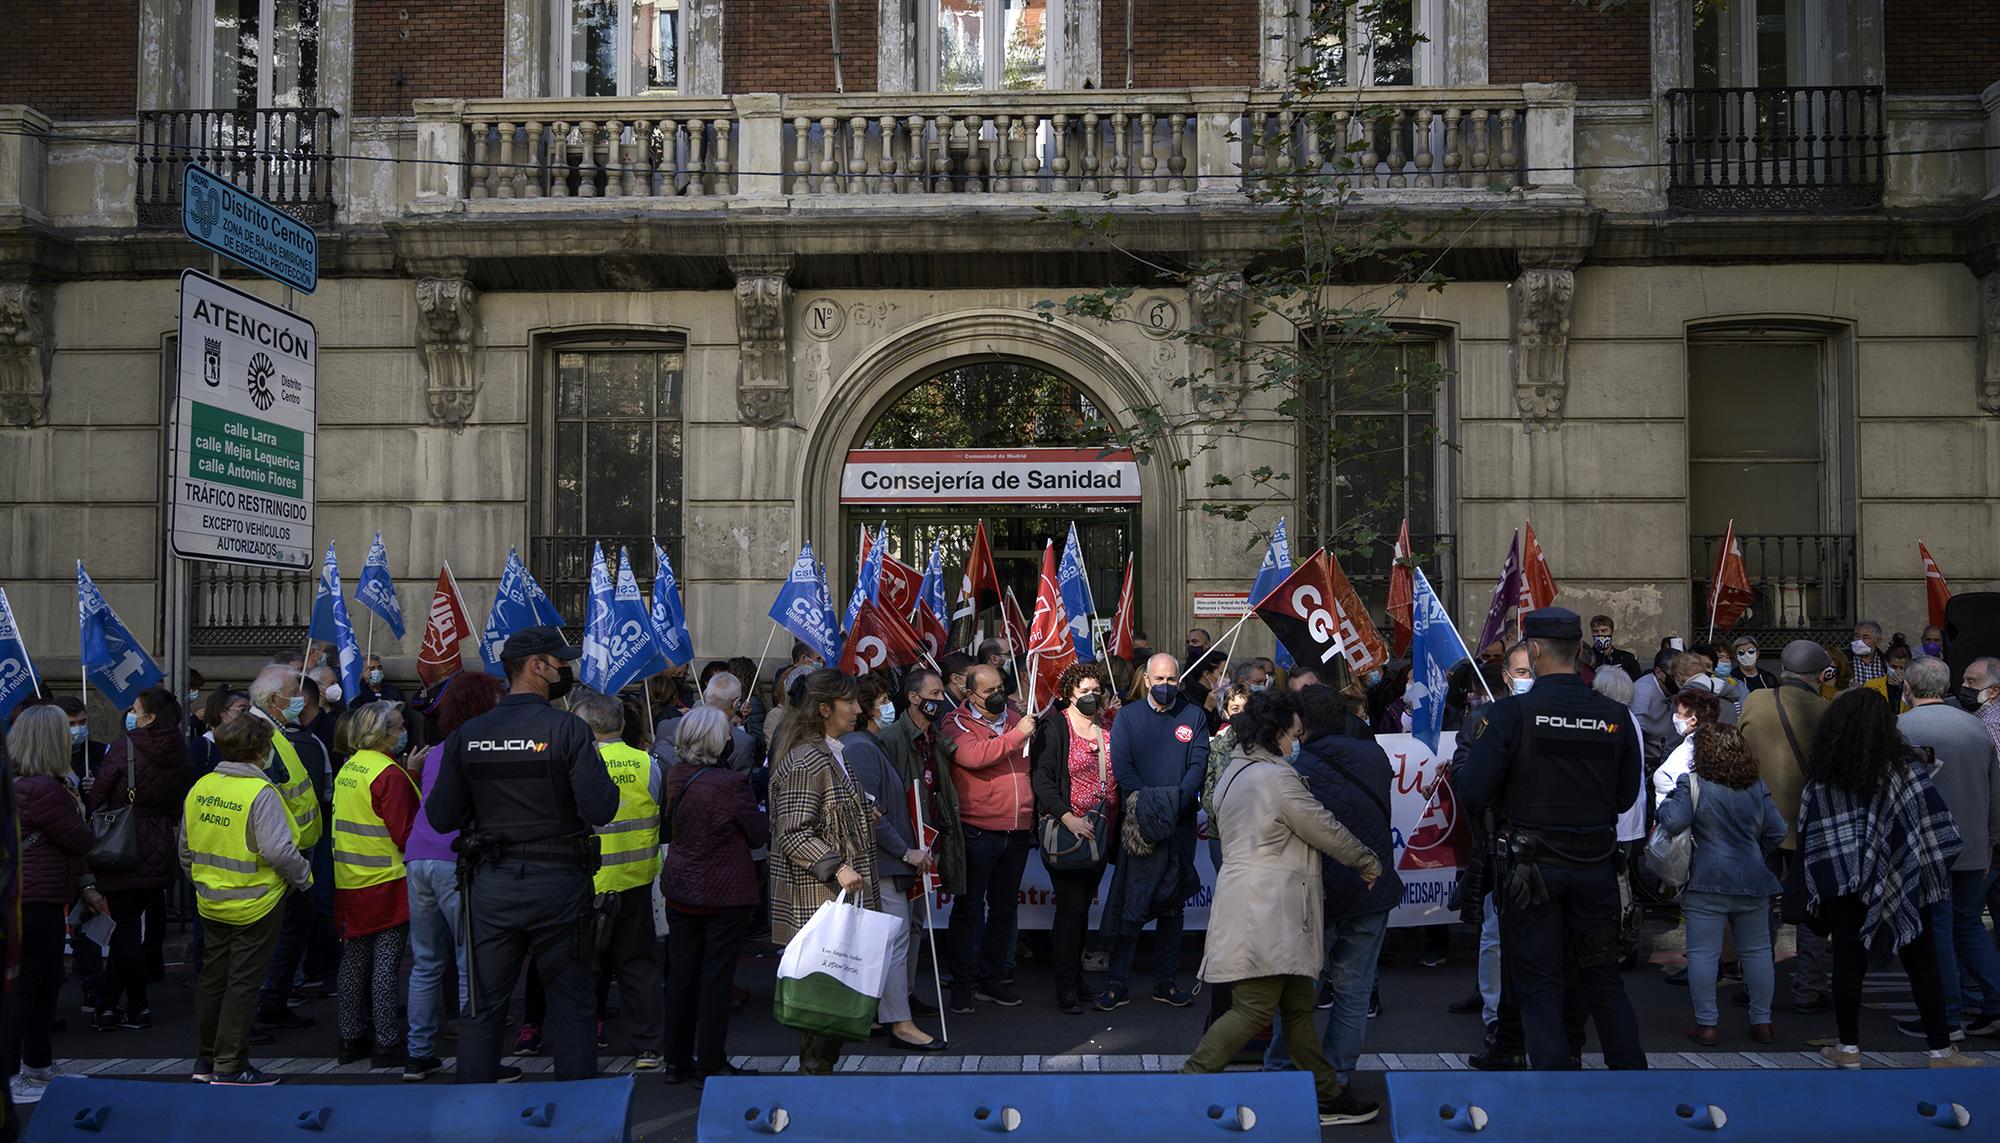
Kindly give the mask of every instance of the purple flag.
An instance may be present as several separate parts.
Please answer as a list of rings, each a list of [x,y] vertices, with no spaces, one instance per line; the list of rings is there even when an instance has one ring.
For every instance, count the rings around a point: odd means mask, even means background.
[[[1479,640],[1472,650],[1476,656],[1501,636],[1508,611],[1519,600],[1521,581],[1519,529],[1515,532],[1502,569],[1500,580],[1488,610]]]

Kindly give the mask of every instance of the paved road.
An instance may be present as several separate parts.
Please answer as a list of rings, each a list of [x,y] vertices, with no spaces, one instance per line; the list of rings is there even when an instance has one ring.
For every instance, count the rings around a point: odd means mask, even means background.
[[[1005,1010],[984,1005],[972,1016],[951,1017],[951,1051],[925,1055],[894,1051],[878,1040],[854,1050],[841,1064],[849,1071],[1173,1071],[1201,1034],[1206,995],[1192,1009],[1176,1009],[1142,999],[1112,1014],[1061,1015],[1053,1006],[1053,987],[1045,966],[1031,959],[1018,970],[1024,1006]],[[1436,969],[1419,966],[1416,934],[1393,934],[1381,972],[1382,1017],[1370,1024],[1368,1050],[1356,1088],[1364,1098],[1383,1100],[1385,1071],[1463,1069],[1463,1054],[1480,1046],[1478,1017],[1448,1015],[1445,1005],[1473,990],[1472,933],[1460,931],[1449,963]],[[1661,968],[1679,962],[1677,929],[1653,934],[1651,960],[1625,976],[1654,1068],[1820,1068],[1808,1039],[1833,1034],[1831,1015],[1797,1016],[1781,1008],[1777,1017],[1778,1043],[1763,1048],[1748,1042],[1746,1013],[1725,1003],[1720,1047],[1698,1050],[1683,1037],[1691,1021],[1687,989],[1664,983]],[[75,983],[66,984],[61,1012],[69,1027],[57,1035],[56,1054],[65,1070],[184,1083],[191,1066],[192,991],[184,984],[185,965],[170,965],[170,980],[152,991],[156,1025],[147,1031],[89,1032]],[[334,1001],[316,999],[299,1009],[319,1022],[313,1029],[282,1033],[259,1063],[295,1082],[355,1084],[400,1083],[399,1074],[335,1065]],[[731,1031],[730,1048],[739,1065],[773,1071],[796,1067],[797,1035],[771,1021],[769,1004],[775,957],[745,957],[738,978],[752,995]],[[1890,1019],[1913,1012],[1901,974],[1893,969],[1870,977],[1863,1038],[1875,1065],[1919,1066],[1922,1043],[1896,1034]],[[633,1115],[636,1137],[653,1143],[693,1140],[699,1095],[691,1085],[674,1087],[641,1075]],[[632,1051],[614,1024],[600,1064],[608,1074],[630,1070]],[[1387,1117],[1368,1127],[1327,1129],[1327,1139],[1388,1140]],[[2000,1040],[1977,1040],[1967,1046],[2000,1063]],[[1190,982],[1199,951],[1191,938],[1182,979]],[[550,1067],[544,1057],[518,1061],[531,1075]],[[1779,995],[1787,996],[1788,965],[1780,962]],[[1151,960],[1141,950],[1142,977]]]

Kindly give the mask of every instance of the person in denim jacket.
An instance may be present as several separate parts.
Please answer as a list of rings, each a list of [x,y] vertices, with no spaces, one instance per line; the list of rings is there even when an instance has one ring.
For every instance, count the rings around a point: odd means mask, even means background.
[[[1718,1042],[1717,977],[1725,924],[1732,934],[1748,991],[1751,1038],[1758,1043],[1771,1043],[1774,970],[1769,914],[1769,898],[1783,888],[1764,862],[1783,842],[1788,829],[1759,773],[1758,765],[1734,727],[1703,724],[1693,734],[1694,758],[1691,773],[1682,776],[1658,811],[1658,824],[1672,834],[1693,830],[1691,869],[1682,904],[1686,920],[1688,975],[1696,1025],[1687,1034],[1697,1045],[1712,1046]]]

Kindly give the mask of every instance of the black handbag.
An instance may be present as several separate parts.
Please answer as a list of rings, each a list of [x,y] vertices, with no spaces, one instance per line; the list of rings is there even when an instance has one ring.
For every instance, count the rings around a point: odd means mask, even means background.
[[[136,802],[137,766],[136,753],[128,735],[126,756],[128,796],[124,804],[111,806],[93,813],[90,820],[94,841],[86,856],[87,863],[94,872],[120,872],[134,869],[139,863],[140,857],[136,826]]]
[[[1107,856],[1108,817],[1101,794],[1098,803],[1080,816],[1091,826],[1092,836],[1087,838],[1077,835],[1064,825],[1060,815],[1045,815],[1040,820],[1037,833],[1044,866],[1052,872],[1086,871],[1102,866]],[[1104,733],[1100,727],[1097,743],[1097,754],[1100,792],[1104,788],[1106,769]]]

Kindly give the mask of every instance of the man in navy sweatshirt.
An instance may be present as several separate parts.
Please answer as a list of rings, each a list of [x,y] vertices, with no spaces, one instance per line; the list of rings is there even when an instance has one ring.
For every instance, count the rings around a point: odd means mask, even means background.
[[[1148,789],[1176,789],[1179,808],[1178,830],[1187,849],[1193,850],[1196,812],[1209,746],[1204,708],[1186,702],[1180,691],[1179,662],[1170,654],[1156,654],[1146,661],[1146,700],[1120,708],[1111,733],[1111,761],[1121,802]],[[1181,1008],[1193,1003],[1191,994],[1177,985],[1184,913],[1180,905],[1156,918],[1155,982],[1152,999]],[[1109,959],[1106,989],[1096,1004],[1101,1011],[1111,1011],[1127,1002],[1138,937],[1136,929],[1119,936]]]

